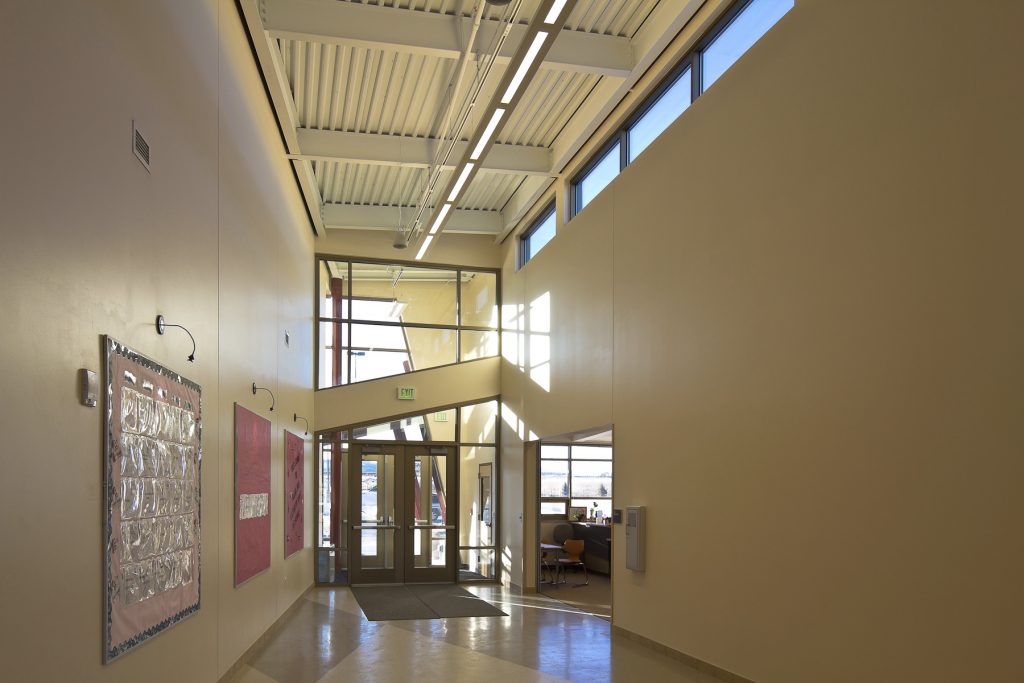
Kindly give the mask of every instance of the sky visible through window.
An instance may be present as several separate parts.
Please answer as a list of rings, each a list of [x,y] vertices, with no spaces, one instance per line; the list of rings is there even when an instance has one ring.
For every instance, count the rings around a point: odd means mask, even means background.
[[[794,6],[794,0],[753,0],[703,52],[702,69],[703,69],[702,90],[706,90],[762,36],[784,15]]]
[[[620,164],[620,147],[617,141],[606,153],[604,157],[580,180],[576,187],[577,211],[582,209],[586,205],[618,175]]]
[[[552,209],[548,214],[527,237],[524,241],[523,264],[527,262],[541,250],[550,240],[554,238],[556,231],[556,220],[554,211]]]
[[[677,81],[664,92],[655,104],[651,106],[629,130],[629,161],[631,162],[684,111],[689,107],[691,100],[691,69],[686,69]]]

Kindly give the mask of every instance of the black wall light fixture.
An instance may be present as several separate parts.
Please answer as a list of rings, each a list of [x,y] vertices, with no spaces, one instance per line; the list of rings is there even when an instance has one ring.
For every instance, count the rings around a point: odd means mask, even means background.
[[[155,323],[158,335],[163,335],[165,332],[167,327],[174,327],[182,329],[189,337],[193,345],[192,352],[187,357],[188,362],[194,362],[195,358],[196,345],[195,340],[191,333],[183,325],[171,324],[166,323],[163,315],[157,315]]]
[[[260,390],[265,391],[270,394],[272,402],[269,410],[272,412],[276,403],[276,400],[273,393],[269,388],[258,387],[255,382],[252,385],[252,394],[256,395],[257,391]]]
[[[298,414],[293,413],[293,422],[297,422],[301,418],[305,424],[305,428],[304,435],[308,435],[308,421],[306,418],[296,415]]]

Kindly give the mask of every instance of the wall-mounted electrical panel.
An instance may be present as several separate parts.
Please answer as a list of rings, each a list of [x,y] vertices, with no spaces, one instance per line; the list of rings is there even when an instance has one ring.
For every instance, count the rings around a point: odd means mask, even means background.
[[[626,510],[626,569],[638,571],[645,571],[646,538],[646,506],[628,506]]]

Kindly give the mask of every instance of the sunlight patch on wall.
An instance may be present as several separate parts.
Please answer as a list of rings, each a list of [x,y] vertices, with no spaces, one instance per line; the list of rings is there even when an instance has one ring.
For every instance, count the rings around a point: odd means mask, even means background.
[[[528,362],[530,380],[549,393],[551,389],[550,375],[551,348],[550,337],[551,322],[550,317],[550,293],[546,292],[530,302],[528,320],[529,352]]]

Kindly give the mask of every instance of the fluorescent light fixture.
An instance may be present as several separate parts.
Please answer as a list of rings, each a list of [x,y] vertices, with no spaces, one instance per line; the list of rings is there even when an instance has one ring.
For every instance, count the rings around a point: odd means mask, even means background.
[[[452,207],[452,204],[446,202],[443,206],[437,217],[429,230],[429,234],[432,235],[436,234],[443,223],[446,216]]]
[[[544,23],[549,24],[553,24],[557,19],[564,7],[567,0],[556,0],[549,11],[544,20]]]
[[[479,159],[485,147],[489,141],[506,110],[498,107],[494,112],[473,152],[470,157],[473,161]]]
[[[536,35],[523,60],[518,67],[513,78],[505,92],[501,100],[501,104],[507,104],[512,100],[523,81],[527,72],[535,59],[542,45],[548,36],[548,32],[540,31]]]
[[[416,256],[416,260],[421,260],[429,247],[434,237],[433,235],[428,235],[424,241],[419,251]]]
[[[400,316],[404,311],[407,305],[407,302],[400,302],[396,299],[393,303],[392,307],[387,317],[396,318]]]
[[[472,163],[467,163],[464,167],[446,201],[451,202],[455,200],[462,188],[469,174],[475,165]]]

